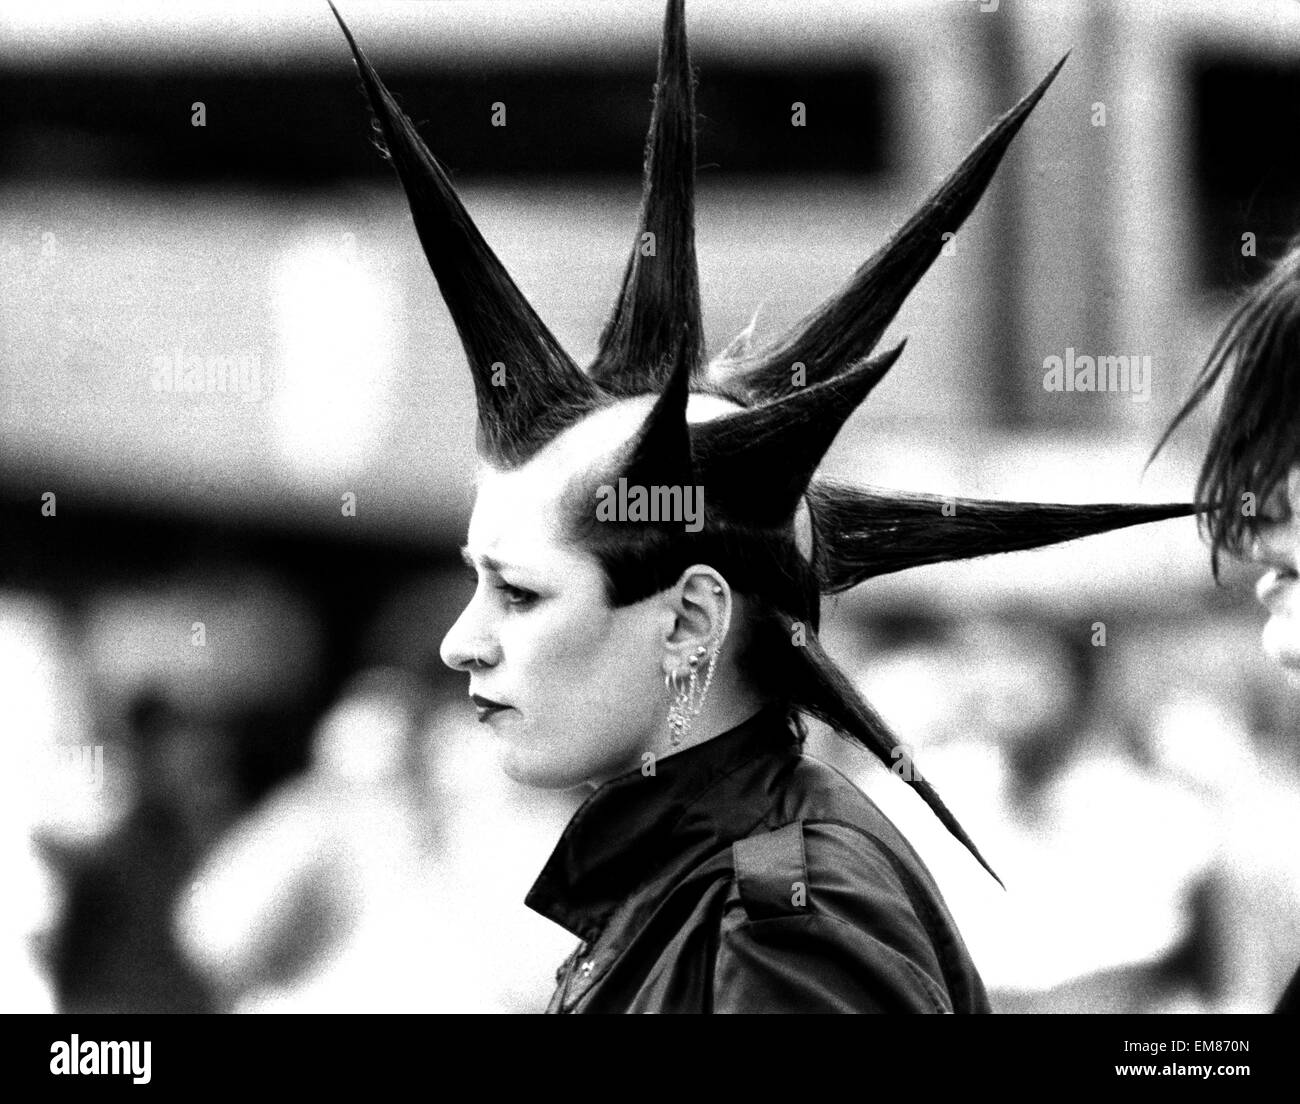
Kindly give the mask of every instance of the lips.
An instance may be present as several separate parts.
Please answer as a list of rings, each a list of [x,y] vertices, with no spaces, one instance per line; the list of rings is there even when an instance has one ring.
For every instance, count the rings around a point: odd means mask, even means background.
[[[478,718],[481,722],[500,712],[513,707],[478,694],[471,694],[470,697],[478,710]]]
[[[1256,586],[1257,598],[1270,614],[1262,632],[1261,641],[1265,655],[1292,672],[1300,672],[1300,609],[1297,605],[1297,599],[1300,595],[1300,579],[1290,570],[1274,568],[1263,575]]]

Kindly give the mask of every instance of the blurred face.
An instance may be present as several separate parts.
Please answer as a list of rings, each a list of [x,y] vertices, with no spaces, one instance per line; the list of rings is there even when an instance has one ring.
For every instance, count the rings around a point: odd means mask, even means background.
[[[664,639],[675,621],[671,608],[657,596],[618,610],[606,604],[603,573],[593,555],[562,543],[558,500],[566,473],[577,463],[589,463],[598,434],[578,433],[575,446],[534,460],[513,472],[482,472],[463,556],[478,575],[475,595],[441,644],[443,662],[467,673],[482,725],[500,740],[505,773],[517,781],[550,789],[597,782],[640,766],[642,752],[657,749],[665,724],[667,700],[663,684]],[[634,419],[614,417],[615,428],[634,429],[645,412],[638,403]]]
[[[1283,666],[1291,680],[1300,683],[1300,591],[1296,588],[1300,579],[1300,465],[1290,470],[1284,487],[1280,485],[1260,509],[1250,554],[1250,559],[1268,568],[1257,584],[1257,596],[1270,615],[1263,632],[1263,646],[1267,655]]]

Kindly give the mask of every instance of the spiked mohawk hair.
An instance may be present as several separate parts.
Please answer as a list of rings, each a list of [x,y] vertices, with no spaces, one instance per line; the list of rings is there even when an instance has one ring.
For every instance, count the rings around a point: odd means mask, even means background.
[[[502,469],[520,466],[570,425],[624,397],[654,395],[653,407],[618,459],[618,473],[637,486],[705,487],[705,522],[699,534],[655,523],[593,524],[591,484],[580,481],[566,491],[572,531],[602,564],[612,605],[628,604],[669,587],[690,563],[708,562],[722,572],[736,591],[760,600],[744,666],[757,685],[780,688],[791,707],[860,742],[890,766],[899,742],[823,649],[816,634],[820,595],[841,592],[869,578],[921,565],[1038,547],[1136,524],[1190,514],[1191,505],[1059,505],[959,499],[955,515],[940,509],[952,499],[853,487],[812,477],[843,423],[900,357],[903,345],[873,356],[875,347],[907,297],[942,249],[943,233],[956,230],[976,206],[1012,140],[1065,61],[1063,57],[1034,89],[1000,119],[897,233],[822,305],[764,348],[752,349],[748,333],[706,364],[694,238],[695,109],[683,0],[668,0],[645,160],[643,199],[636,243],[654,234],[653,257],[634,247],[594,361],[584,373],[560,347],[476,229],[440,165],[376,73],[338,14],[389,157],[406,191],[418,236],[465,348],[477,395],[479,452]],[[690,393],[721,395],[742,409],[688,426],[686,410]],[[992,875],[991,869],[927,781],[910,782],[946,826]],[[795,517],[804,506],[812,521],[812,559],[795,547]],[[509,386],[492,386],[493,362],[505,363]],[[796,360],[806,367],[798,387],[791,369]]]

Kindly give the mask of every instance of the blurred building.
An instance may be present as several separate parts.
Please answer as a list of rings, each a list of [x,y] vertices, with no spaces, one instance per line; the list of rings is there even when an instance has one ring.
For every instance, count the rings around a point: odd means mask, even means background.
[[[457,338],[411,230],[402,192],[376,150],[352,61],[327,6],[127,3],[104,12],[8,7],[0,23],[0,609],[21,609],[0,643],[45,666],[77,707],[40,695],[14,725],[13,740],[124,749],[106,760],[106,797],[82,802],[78,832],[54,831],[36,809],[12,830],[63,842],[10,855],[49,906],[14,927],[21,960],[64,946],[64,1005],[96,950],[69,951],[66,887],[107,868],[100,848],[127,824],[138,790],[128,722],[149,701],[169,719],[159,767],[181,812],[215,816],[174,857],[159,903],[174,899],[219,832],[303,774],[316,728],[349,676],[372,665],[399,666],[454,701],[464,686],[437,662],[436,646],[468,593],[455,558],[472,502],[473,396]],[[1071,59],[1014,144],[978,213],[959,231],[891,329],[910,340],[904,359],[841,433],[824,470],[859,481],[960,495],[1071,501],[1176,500],[1190,496],[1205,413],[1148,472],[1143,466],[1243,283],[1258,276],[1300,222],[1300,174],[1290,137],[1300,86],[1300,11],[1285,3],[1122,2],[1049,5],[943,0],[792,4],[690,1],[689,30],[700,81],[698,244],[709,347],[717,351],[758,312],[757,335],[775,334],[840,284],[892,231],[989,125],[1069,50]],[[1292,770],[1297,700],[1260,658],[1244,587],[1214,588],[1191,520],[1108,535],[1061,549],[921,570],[877,581],[828,609],[831,634],[902,734],[921,744],[930,711],[967,737],[966,753],[994,772],[1002,703],[1033,688],[1052,717],[1070,697],[996,634],[967,698],[941,708],[934,686],[956,686],[981,644],[916,651],[928,627],[1021,625],[1022,636],[1085,655],[1091,707],[1072,727],[1082,759],[1142,765],[1156,790],[1199,786],[1168,753],[1171,720],[1222,710],[1253,751]],[[593,353],[631,241],[662,7],[660,2],[366,4],[344,14],[456,180],[478,224],[547,323],[579,360]],[[1127,386],[1107,391],[1049,390],[1043,383],[1052,363],[1128,357]],[[1168,894],[1174,919],[1147,958],[1175,953],[1194,904]],[[1202,787],[1192,805],[1231,818],[1243,791]],[[1225,862],[1201,854],[1185,864],[1206,901]],[[220,1001],[201,979],[177,1001]],[[37,990],[58,995],[58,978],[37,968]],[[1230,1000],[1206,982],[1195,1000]],[[892,697],[886,667],[911,690]]]

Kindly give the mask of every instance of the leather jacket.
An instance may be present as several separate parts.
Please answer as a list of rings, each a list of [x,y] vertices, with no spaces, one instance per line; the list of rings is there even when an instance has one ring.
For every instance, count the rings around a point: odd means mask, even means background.
[[[989,1012],[986,991],[930,874],[906,840],[871,800],[838,771],[804,753],[787,704],[773,703],[725,733],[598,786],[574,815],[526,898],[526,905],[572,932],[582,942],[557,973],[558,987],[547,1009],[551,1013],[666,1012]]]

